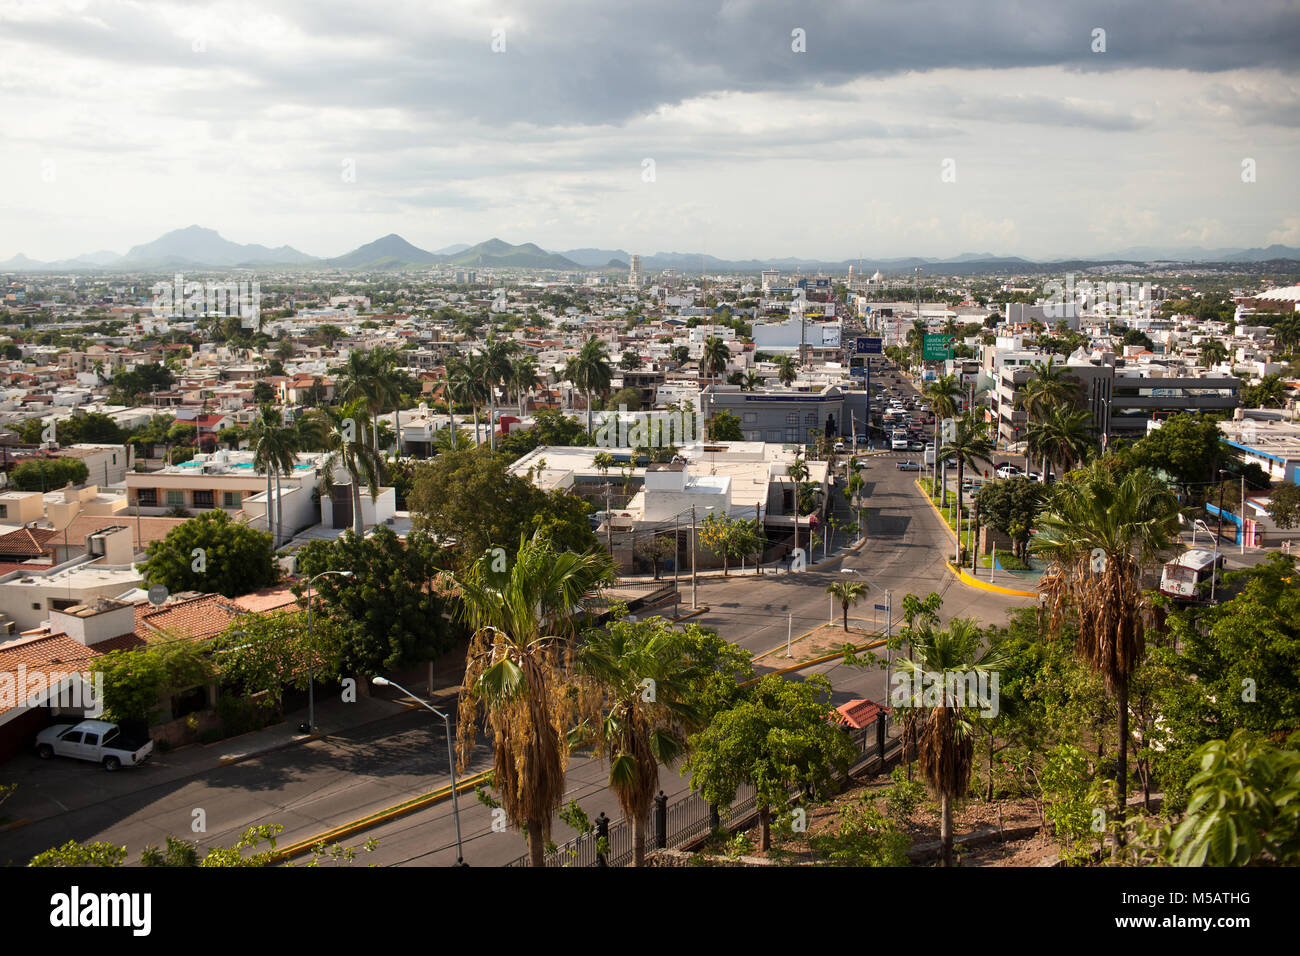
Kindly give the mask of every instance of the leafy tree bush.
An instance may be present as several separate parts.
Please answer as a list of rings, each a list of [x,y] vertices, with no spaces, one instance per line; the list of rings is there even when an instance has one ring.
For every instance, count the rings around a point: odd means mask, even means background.
[[[64,487],[70,482],[75,485],[83,484],[87,479],[89,474],[87,466],[81,460],[69,458],[39,458],[22,462],[9,474],[10,486],[20,491],[51,491]]]
[[[224,511],[210,511],[176,526],[162,540],[149,543],[141,570],[150,585],[162,585],[172,593],[192,590],[218,593],[228,597],[235,597],[273,584],[278,580],[279,570],[273,558],[270,535],[235,522]]]

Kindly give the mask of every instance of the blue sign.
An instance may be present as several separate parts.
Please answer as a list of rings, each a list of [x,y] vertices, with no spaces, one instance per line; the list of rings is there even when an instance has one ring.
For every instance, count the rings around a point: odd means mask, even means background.
[[[888,610],[887,605],[876,604],[874,606],[875,610],[884,611]]]
[[[856,354],[869,354],[876,355],[883,354],[882,345],[883,340],[881,338],[865,337],[857,337],[855,350]]]

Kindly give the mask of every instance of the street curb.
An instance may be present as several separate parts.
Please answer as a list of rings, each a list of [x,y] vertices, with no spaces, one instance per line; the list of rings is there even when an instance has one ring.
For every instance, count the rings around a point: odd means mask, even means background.
[[[973,587],[984,591],[1003,595],[1029,597],[1038,598],[1039,591],[1032,592],[1010,589],[980,581],[961,569],[956,568],[949,562],[945,562],[946,566],[964,584],[969,587]]]
[[[443,801],[451,795],[452,787],[448,785],[439,789],[349,823],[336,827],[308,840],[299,841],[274,852],[269,858],[271,862],[282,862],[310,851],[314,847],[323,843],[328,844],[423,808]],[[456,791],[459,795],[492,778],[493,771],[487,769],[457,782]]]
[[[689,613],[682,616],[670,619],[672,623],[676,624],[704,614],[709,612],[712,609],[706,605],[694,610]]]
[[[943,527],[955,544],[957,543],[956,533],[950,525],[940,510],[920,483],[918,478],[914,483],[926,501],[939,519]]]
[[[794,672],[808,667],[838,659],[843,659],[844,651],[839,651],[773,671],[768,675],[761,676],[782,675]],[[864,644],[860,646],[855,646],[854,651],[856,653],[885,645],[886,641],[882,638]],[[761,677],[757,677],[743,683],[739,686],[747,686],[758,681]]]

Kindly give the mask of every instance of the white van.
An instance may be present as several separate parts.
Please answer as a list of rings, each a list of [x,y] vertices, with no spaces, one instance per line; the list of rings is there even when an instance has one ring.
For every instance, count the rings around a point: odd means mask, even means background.
[[[909,438],[905,431],[899,430],[893,433],[891,444],[891,449],[896,451],[900,450],[904,451],[908,450]]]

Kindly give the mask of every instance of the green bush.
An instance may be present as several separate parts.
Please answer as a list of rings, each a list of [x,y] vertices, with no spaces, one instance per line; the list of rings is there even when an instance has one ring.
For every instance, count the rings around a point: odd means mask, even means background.
[[[275,704],[267,700],[255,700],[231,694],[222,696],[217,702],[217,711],[222,721],[226,736],[236,736],[263,728],[274,721],[278,709]]]

